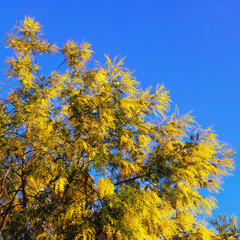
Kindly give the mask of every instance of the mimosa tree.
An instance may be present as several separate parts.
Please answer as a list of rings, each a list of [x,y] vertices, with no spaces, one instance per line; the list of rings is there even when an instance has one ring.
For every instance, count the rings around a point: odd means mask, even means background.
[[[12,49],[16,55],[6,60],[7,66],[6,77],[16,85],[7,96],[1,98],[0,107],[0,229],[2,239],[161,239],[214,239],[214,231],[209,228],[204,220],[216,206],[215,199],[211,196],[201,195],[198,190],[203,189],[218,192],[223,176],[228,175],[233,168],[233,152],[227,144],[221,142],[211,128],[203,129],[198,125],[190,114],[180,115],[177,110],[175,114],[168,114],[170,98],[167,91],[163,85],[158,85],[155,91],[141,89],[139,84],[128,69],[123,66],[123,59],[113,60],[106,56],[106,64],[97,63],[94,68],[87,68],[87,63],[92,57],[93,52],[86,41],[80,45],[70,39],[61,49],[42,39],[42,32],[40,24],[30,17],[26,17],[23,22],[10,33],[5,41],[7,47]],[[42,54],[62,54],[64,60],[48,75],[38,64],[38,57]]]

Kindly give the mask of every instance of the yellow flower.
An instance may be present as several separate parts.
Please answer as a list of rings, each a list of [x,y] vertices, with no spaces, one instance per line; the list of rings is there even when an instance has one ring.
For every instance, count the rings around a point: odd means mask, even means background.
[[[103,178],[99,180],[97,184],[97,190],[101,198],[105,197],[110,196],[114,194],[114,185],[112,181],[108,178],[105,179]]]

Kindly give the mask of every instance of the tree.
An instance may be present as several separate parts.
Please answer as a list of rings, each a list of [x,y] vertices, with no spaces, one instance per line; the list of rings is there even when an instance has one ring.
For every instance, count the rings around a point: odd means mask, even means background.
[[[211,128],[203,129],[198,125],[190,114],[180,116],[178,111],[167,117],[170,99],[167,91],[163,85],[159,85],[155,91],[141,89],[139,84],[128,69],[123,66],[123,59],[112,61],[107,55],[105,66],[98,63],[91,69],[86,66],[93,53],[87,41],[80,44],[70,40],[60,49],[41,38],[42,32],[40,24],[30,17],[25,17],[24,21],[10,33],[5,41],[6,45],[14,51],[15,55],[7,60],[7,79],[15,81],[15,86],[7,97],[1,98],[0,109],[0,160],[1,167],[0,176],[1,180],[0,193],[0,226],[2,239],[172,239],[213,239],[214,233],[199,216],[211,215],[211,211],[216,205],[214,198],[200,195],[199,189],[218,191],[224,175],[229,175],[233,167],[233,152],[227,144],[221,142]],[[64,59],[57,69],[49,74],[43,74],[38,63],[39,54],[62,54]]]
[[[215,228],[217,232],[216,237],[216,239],[224,240],[235,239],[240,239],[240,229],[237,225],[237,219],[235,216],[231,216],[230,218],[226,215],[223,217],[220,213],[219,218],[219,219],[214,220],[210,220],[211,223]]]

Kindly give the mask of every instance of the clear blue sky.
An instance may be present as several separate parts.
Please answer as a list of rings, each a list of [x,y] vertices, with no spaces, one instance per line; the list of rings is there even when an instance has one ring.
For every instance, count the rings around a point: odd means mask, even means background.
[[[80,42],[84,39],[92,44],[95,54],[94,58],[102,62],[104,53],[109,54],[111,58],[119,54],[126,57],[126,66],[135,71],[135,75],[145,89],[149,84],[154,87],[159,83],[164,83],[171,95],[173,109],[177,103],[181,115],[192,110],[198,122],[204,127],[213,126],[221,139],[231,144],[236,151],[240,152],[240,40],[240,0],[234,0],[184,0],[180,1],[174,0],[170,1],[166,0],[114,0],[109,1],[99,0],[79,1],[43,0],[39,1],[29,0],[20,1],[0,0],[1,13],[0,20],[0,39],[2,40],[14,25],[27,15],[35,17],[44,27],[45,37],[52,43],[58,42],[59,47],[70,38]],[[228,177],[223,185],[224,190],[217,195],[219,209],[213,211],[215,217],[219,213],[234,213],[240,217],[240,191],[239,152],[236,156],[236,170],[233,177]],[[9,50],[5,50],[2,41],[0,47],[0,74],[4,66],[3,61],[6,55],[10,55]]]

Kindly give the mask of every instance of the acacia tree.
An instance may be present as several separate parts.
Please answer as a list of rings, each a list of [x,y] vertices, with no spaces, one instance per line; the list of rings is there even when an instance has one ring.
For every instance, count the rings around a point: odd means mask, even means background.
[[[70,40],[60,49],[41,38],[42,33],[40,24],[30,17],[26,17],[20,26],[14,28],[5,41],[7,47],[12,49],[16,55],[6,60],[8,81],[14,80],[16,85],[6,97],[0,99],[0,176],[1,180],[0,191],[0,226],[2,239],[181,239],[213,239],[215,235],[204,220],[204,215],[210,215],[212,210],[216,205],[214,197],[201,196],[198,190],[218,191],[224,175],[228,175],[233,168],[233,151],[226,144],[221,142],[210,128],[202,130],[190,114],[180,116],[177,112],[167,117],[170,99],[163,85],[159,85],[155,91],[142,90],[130,71],[123,66],[123,59],[111,61],[107,55],[105,65],[98,63],[91,70],[85,66],[93,54],[89,44],[85,42],[80,45]],[[39,54],[63,54],[63,61],[56,70],[44,75],[38,64]]]

